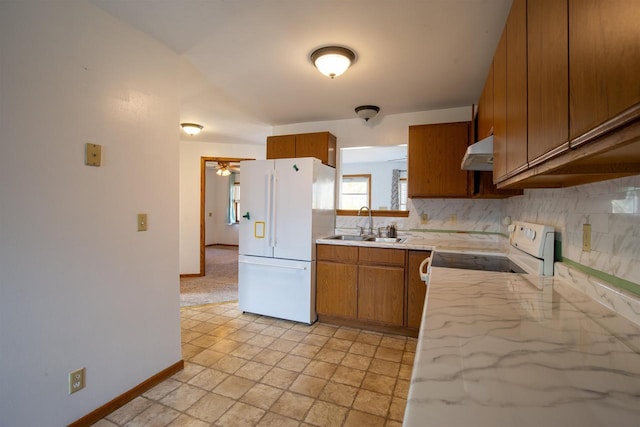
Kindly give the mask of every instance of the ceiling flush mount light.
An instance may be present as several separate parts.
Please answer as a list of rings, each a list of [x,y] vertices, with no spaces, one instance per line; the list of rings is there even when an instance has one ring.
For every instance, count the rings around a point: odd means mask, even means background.
[[[361,105],[363,106],[356,107],[355,110],[356,114],[367,122],[372,118],[376,116],[380,109],[379,107],[372,105]]]
[[[333,79],[346,71],[355,60],[355,53],[351,50],[347,48],[338,46],[325,46],[312,52],[310,56],[312,62],[321,73]]]
[[[191,136],[197,135],[203,128],[203,126],[198,124],[192,123],[181,123],[181,126],[185,133],[186,133]]]

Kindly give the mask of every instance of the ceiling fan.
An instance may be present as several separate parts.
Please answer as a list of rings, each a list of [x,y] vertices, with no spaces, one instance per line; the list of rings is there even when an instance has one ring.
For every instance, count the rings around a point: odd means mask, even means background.
[[[216,174],[220,176],[228,176],[233,172],[239,172],[240,170],[239,164],[235,165],[231,163],[233,162],[218,161],[217,163],[216,170]]]

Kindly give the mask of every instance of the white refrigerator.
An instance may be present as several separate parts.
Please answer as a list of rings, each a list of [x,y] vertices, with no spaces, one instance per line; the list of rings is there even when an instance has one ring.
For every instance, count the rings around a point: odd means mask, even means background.
[[[335,225],[335,169],[314,158],[284,159],[249,161],[241,161],[241,214],[239,234],[239,276],[238,291],[239,307],[242,311],[312,324],[317,318],[315,307],[315,240],[333,234]]]

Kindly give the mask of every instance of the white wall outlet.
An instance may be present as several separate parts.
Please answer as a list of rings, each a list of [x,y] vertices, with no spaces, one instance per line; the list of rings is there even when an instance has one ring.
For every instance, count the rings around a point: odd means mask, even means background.
[[[80,368],[80,369],[73,371],[69,373],[69,394],[72,394],[84,388],[85,386],[85,368]]]
[[[428,222],[428,214],[426,213],[422,213],[421,216],[421,224],[427,224]]]

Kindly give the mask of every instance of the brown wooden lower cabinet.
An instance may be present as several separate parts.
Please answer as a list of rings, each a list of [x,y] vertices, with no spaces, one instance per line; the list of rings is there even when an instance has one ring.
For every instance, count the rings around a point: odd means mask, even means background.
[[[419,268],[422,261],[430,255],[430,251],[422,251],[408,250],[407,287],[407,317],[406,326],[411,329],[419,329],[422,317],[424,304],[426,293],[426,286],[419,276]]]
[[[357,316],[359,320],[374,321],[396,326],[403,326],[404,320],[404,268],[395,267],[377,266],[367,266],[359,265],[358,270],[358,311]]]
[[[357,281],[358,267],[354,264],[345,264],[333,262],[317,261],[317,271],[316,286],[317,290],[316,303],[316,310],[318,314],[337,316],[356,319],[357,315]]]
[[[331,245],[317,245],[316,309],[320,320],[373,330],[417,336],[421,321],[426,287],[419,277],[418,268],[423,259],[431,255],[429,251]]]
[[[358,263],[361,264],[373,265],[377,266],[382,265],[395,266],[404,267],[405,264],[406,250],[402,249],[391,249],[367,247],[360,247],[358,251]]]

